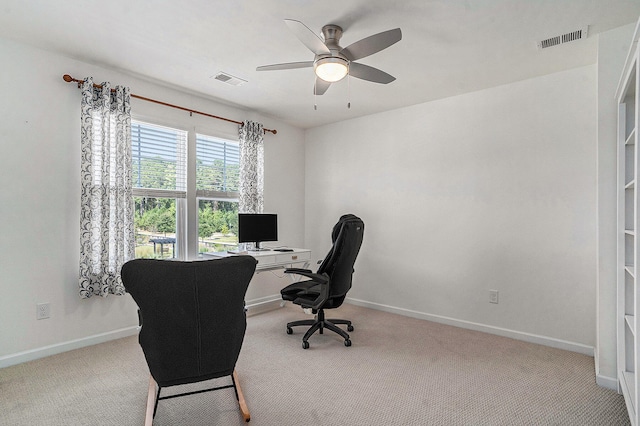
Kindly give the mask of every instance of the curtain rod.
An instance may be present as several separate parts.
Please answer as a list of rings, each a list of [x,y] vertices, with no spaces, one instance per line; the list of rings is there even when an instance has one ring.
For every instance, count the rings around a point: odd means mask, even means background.
[[[131,97],[150,102],[159,104],[165,106],[182,110],[190,113],[194,113],[213,118],[242,125],[243,125],[243,122],[238,121],[214,115],[198,111],[152,99],[144,97],[131,93],[130,95]],[[67,82],[75,82],[78,84],[78,88],[80,88],[83,80],[76,79],[67,74],[63,75],[63,80]],[[277,130],[264,128],[264,133],[269,132],[273,134],[277,134]],[[102,86],[94,83],[94,87],[98,88],[102,88]],[[111,89],[113,91],[115,90]]]

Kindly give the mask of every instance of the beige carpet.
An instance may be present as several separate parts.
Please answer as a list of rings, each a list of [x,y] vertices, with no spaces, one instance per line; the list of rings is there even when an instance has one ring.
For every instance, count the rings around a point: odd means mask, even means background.
[[[298,307],[292,306],[250,317],[244,344],[237,367],[241,384],[252,416],[252,425],[495,425],[628,425],[629,421],[622,396],[595,384],[593,357],[349,305],[345,305],[330,315],[354,320],[353,347],[346,348],[338,336],[330,332],[312,337],[308,351],[301,348],[302,328],[297,328],[292,336],[285,333],[285,322],[308,317]],[[0,425],[142,425],[148,384],[148,371],[135,336],[70,352],[0,370]],[[160,402],[154,425],[238,425],[242,422],[232,390],[223,390]]]

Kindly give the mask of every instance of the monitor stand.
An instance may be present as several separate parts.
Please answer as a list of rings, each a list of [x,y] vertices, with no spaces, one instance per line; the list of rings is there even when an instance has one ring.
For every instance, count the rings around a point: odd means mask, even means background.
[[[260,246],[260,242],[256,242],[255,245],[255,249],[254,247],[253,251],[269,251],[272,249],[268,248],[263,248]]]

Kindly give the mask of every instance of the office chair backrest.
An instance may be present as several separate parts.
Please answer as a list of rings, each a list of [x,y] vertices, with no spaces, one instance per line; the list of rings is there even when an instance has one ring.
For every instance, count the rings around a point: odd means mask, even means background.
[[[132,260],[123,265],[121,274],[126,291],[130,293],[138,305],[142,328],[139,334],[139,340],[153,378],[162,387],[189,383],[221,377],[232,374],[240,352],[246,328],[246,318],[244,308],[244,297],[257,263],[252,256],[239,256],[214,260],[186,262],[144,259]]]
[[[333,246],[316,272],[328,274],[331,280],[329,297],[332,299],[331,307],[336,307],[340,305],[351,287],[352,281],[353,267],[363,241],[364,227],[363,221],[355,215],[348,214],[341,217],[337,224],[333,227],[332,236]]]

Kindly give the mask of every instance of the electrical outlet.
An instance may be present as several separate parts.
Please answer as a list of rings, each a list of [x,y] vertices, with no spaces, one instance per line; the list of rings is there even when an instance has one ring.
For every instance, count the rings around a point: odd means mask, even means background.
[[[499,302],[499,292],[496,290],[489,290],[489,302],[491,303],[498,304]]]
[[[36,305],[37,309],[36,316],[37,320],[45,319],[50,318],[50,303],[41,303]]]

